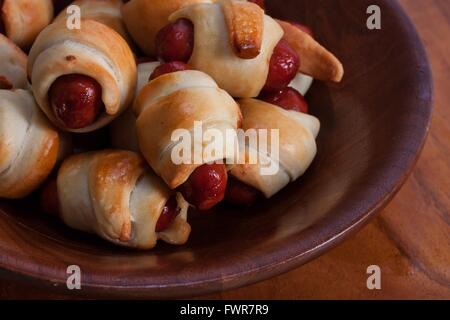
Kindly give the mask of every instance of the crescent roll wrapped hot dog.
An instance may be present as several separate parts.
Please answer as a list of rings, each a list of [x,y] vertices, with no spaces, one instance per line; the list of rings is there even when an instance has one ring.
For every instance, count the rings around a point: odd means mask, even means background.
[[[301,60],[300,67],[298,71],[315,79],[326,81],[339,82],[341,81],[344,75],[344,69],[342,63],[330,52],[321,45],[309,34],[294,24],[285,21],[277,20],[277,21],[284,30],[284,38],[299,56]]]
[[[225,147],[230,141],[223,141],[223,145],[216,139],[196,141],[194,131],[196,124],[205,132],[213,129],[226,137],[226,130],[234,130],[240,126],[241,116],[238,104],[224,90],[220,89],[211,77],[199,71],[185,70],[160,75],[143,87],[135,102],[134,109],[137,116],[137,133],[141,151],[148,162],[158,175],[160,175],[171,189],[180,187],[187,201],[201,209],[208,209],[222,200],[227,177],[225,165],[207,165],[213,162],[234,157]],[[199,158],[196,162],[192,157],[188,163],[176,163],[173,158],[174,150],[178,149],[183,141],[173,140],[174,131],[182,129],[188,133],[193,142],[188,148],[196,144],[200,151]],[[154,71],[154,75],[167,66],[163,65]],[[221,151],[209,153],[212,149]],[[196,152],[194,148],[192,152],[193,157]]]
[[[240,147],[241,155],[247,159],[244,164],[239,164],[232,167],[230,174],[242,182],[260,191],[268,198],[274,195],[289,183],[296,180],[305,172],[312,162],[316,154],[317,149],[315,139],[319,132],[320,124],[318,119],[310,115],[296,111],[286,110],[275,105],[267,103],[263,101],[254,99],[244,99],[239,101],[243,115],[243,129],[267,129],[269,133],[272,128],[279,131],[279,157],[274,157],[274,151],[269,147],[266,154],[262,154],[260,150],[255,150],[258,155],[258,160],[256,164],[252,164],[248,162],[250,150],[245,148],[252,148],[247,139]],[[267,167],[271,160],[279,165],[279,170],[271,174],[262,174],[261,168]],[[269,136],[267,145],[271,146],[271,137]]]
[[[208,3],[213,1],[207,0],[154,0],[150,1],[146,0],[131,0],[124,5],[122,10],[125,23],[130,34],[142,50],[148,55],[156,55],[155,40],[156,36],[160,29],[164,27],[169,21],[168,19],[171,14],[184,6],[199,3]]]
[[[164,184],[147,166],[144,159],[136,153],[125,151],[109,150],[86,153],[73,156],[65,160],[59,170],[56,183],[50,182],[42,193],[43,201],[46,211],[54,211],[68,226],[83,231],[94,233],[106,240],[122,246],[140,249],[150,249],[154,247],[159,239],[171,244],[183,244],[187,241],[191,229],[186,220],[187,216],[188,205],[181,195],[170,191]],[[53,203],[53,207],[49,208],[49,203]]]
[[[33,92],[39,105],[53,123],[65,130],[75,132],[89,132],[105,126],[124,111],[132,101],[134,95],[136,83],[136,63],[132,52],[126,42],[117,32],[105,25],[95,20],[81,20],[81,30],[75,29],[71,30],[67,29],[65,23],[59,22],[51,24],[41,32],[31,50],[28,63],[28,73],[31,79]]]
[[[27,89],[29,85],[28,84],[26,70],[27,61],[27,57],[24,52],[11,41],[11,40],[0,34],[0,89]]]
[[[56,164],[59,152],[62,150],[59,135],[36,104],[31,92],[19,89],[17,90],[0,90],[0,197],[9,198],[21,198],[30,194],[46,179]]]
[[[0,32],[4,34],[19,46],[24,49],[28,49],[32,44],[39,33],[50,23],[53,18],[53,7],[52,0],[0,0],[0,9],[1,13],[0,18]]]
[[[132,43],[127,32],[122,16],[122,8],[123,4],[122,0],[77,0],[70,5],[75,5],[79,7],[81,11],[81,17],[84,19],[91,19],[103,23],[116,31],[130,44]],[[63,11],[55,18],[55,22],[66,21],[68,17],[67,12]]]
[[[213,77],[219,86],[235,97],[248,98],[257,96],[265,86],[269,75],[271,58],[275,49],[283,36],[283,30],[275,20],[265,14],[259,6],[250,2],[231,0],[220,0],[210,4],[199,4],[187,6],[182,8],[170,16],[170,21],[175,22],[181,19],[186,19],[192,22],[194,30],[194,37],[193,50],[188,62],[193,67],[206,73]],[[287,84],[293,79],[288,79]]]
[[[255,3],[264,6],[260,1],[250,2],[235,0],[218,0],[213,3],[196,4],[184,7],[172,14],[169,18],[171,22],[159,31],[156,37],[156,49],[159,57],[166,62],[179,61],[187,62],[195,68],[211,75],[220,86],[236,97],[249,98],[258,96],[261,91],[274,92],[284,89],[290,84],[303,86],[304,81],[310,83],[312,79],[303,75],[309,75],[321,80],[340,82],[343,76],[343,67],[339,60],[316,41],[308,33],[303,26],[281,21],[276,21],[264,14],[263,10]]]

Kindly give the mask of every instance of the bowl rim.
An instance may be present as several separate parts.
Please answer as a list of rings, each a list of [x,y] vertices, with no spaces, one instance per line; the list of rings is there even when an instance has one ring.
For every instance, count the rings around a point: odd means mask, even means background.
[[[420,76],[422,84],[420,90],[428,98],[420,100],[421,105],[412,110],[412,114],[421,119],[426,126],[416,126],[413,130],[414,136],[409,138],[419,142],[408,155],[403,156],[402,163],[396,171],[396,176],[382,182],[381,191],[372,193],[366,199],[369,208],[354,221],[347,221],[338,232],[324,241],[316,239],[311,241],[310,249],[304,252],[296,253],[281,249],[277,254],[277,258],[269,263],[259,263],[253,268],[231,274],[225,275],[218,273],[216,277],[200,281],[189,281],[168,284],[164,286],[147,284],[143,285],[115,285],[91,283],[83,284],[83,290],[74,294],[83,296],[87,294],[114,297],[131,296],[153,298],[185,297],[195,296],[233,289],[258,282],[281,274],[298,267],[321,255],[326,251],[338,245],[363,227],[378,212],[384,208],[397,193],[413,171],[425,144],[430,129],[433,106],[433,85],[430,67],[425,49],[413,24],[399,3],[387,0],[380,0],[399,20],[397,24],[402,28],[401,32],[414,44],[417,52],[415,59],[424,69]],[[27,266],[28,261],[18,261],[16,257],[12,257],[2,252],[0,256],[0,274],[6,275],[12,279],[39,287],[46,287],[58,291],[64,290],[65,295],[73,294],[65,289],[65,279],[54,279],[35,272],[25,267],[20,268],[16,266]],[[326,217],[325,219],[308,228],[304,232],[310,234],[322,234],[325,230],[327,220],[334,217]],[[269,253],[264,253],[257,256],[262,260]],[[1,215],[6,213],[0,209]]]

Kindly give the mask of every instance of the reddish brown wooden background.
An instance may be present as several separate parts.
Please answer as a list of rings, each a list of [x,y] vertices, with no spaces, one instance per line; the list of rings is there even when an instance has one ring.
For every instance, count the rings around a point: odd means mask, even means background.
[[[393,201],[375,220],[347,242],[318,259],[292,272],[252,286],[216,295],[209,297],[230,299],[251,298],[261,299],[356,298],[385,298],[389,299],[404,298],[450,298],[450,118],[450,0],[399,0],[413,20],[427,49],[435,81],[435,107],[431,131],[423,153],[411,177]],[[382,291],[371,291],[366,288],[366,267],[372,264],[380,265],[382,272]]]
[[[226,299],[316,299],[339,298],[357,299],[438,298],[450,299],[450,89],[450,0],[399,0],[415,23],[428,51],[435,82],[435,108],[431,132],[422,155],[411,177],[391,204],[370,224],[348,241],[316,260],[298,269],[272,279],[247,287],[201,298]],[[7,280],[0,280],[0,298],[65,298],[46,292],[40,292],[31,288],[27,288]],[[382,273],[382,289],[378,291],[371,291],[366,288],[366,268],[373,264],[380,265]]]

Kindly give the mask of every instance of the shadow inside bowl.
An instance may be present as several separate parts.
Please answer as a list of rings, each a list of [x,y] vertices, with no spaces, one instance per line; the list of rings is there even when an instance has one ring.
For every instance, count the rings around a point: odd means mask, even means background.
[[[425,53],[413,27],[396,2],[387,0],[363,0],[359,1],[337,0],[284,1],[267,1],[269,10],[275,17],[304,23],[312,28],[318,40],[339,57],[345,66],[346,74],[342,83],[338,85],[315,82],[307,97],[313,114],[321,120],[322,127],[318,140],[318,154],[312,166],[304,176],[271,199],[262,201],[252,208],[241,210],[221,205],[212,212],[191,215],[193,233],[187,245],[178,247],[161,244],[152,252],[135,252],[115,247],[95,237],[71,230],[53,219],[39,213],[33,199],[18,202],[0,201],[0,267],[29,277],[45,288],[53,288],[51,283],[59,283],[64,291],[67,265],[78,264],[83,272],[84,294],[98,294],[107,296],[150,297],[166,297],[196,295],[246,285],[286,271],[312,259],[340,241],[351,232],[356,230],[391,198],[407,177],[422,147],[428,128],[431,110],[431,78]],[[373,3],[383,8],[383,29],[372,31],[366,28],[366,8]]]

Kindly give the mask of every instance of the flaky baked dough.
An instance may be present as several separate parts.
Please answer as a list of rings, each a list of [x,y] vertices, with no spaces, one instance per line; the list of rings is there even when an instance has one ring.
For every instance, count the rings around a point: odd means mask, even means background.
[[[172,159],[172,151],[178,143],[171,140],[172,134],[176,129],[186,129],[192,134],[196,120],[201,122],[203,133],[209,129],[215,129],[221,132],[224,138],[227,130],[234,130],[240,126],[241,116],[238,104],[224,90],[220,89],[211,77],[199,71],[188,70],[163,75],[148,83],[141,91],[135,101],[134,110],[137,117],[137,133],[141,151],[148,162],[158,175],[160,175],[170,188],[174,189],[186,181],[195,169],[205,163],[230,158],[230,150],[223,150],[223,158],[208,158],[207,150],[209,146],[216,142],[202,141],[202,152],[203,163],[196,163],[175,165]],[[225,140],[223,146],[229,142]]]
[[[122,0],[77,0],[70,5],[75,5],[79,7],[81,11],[81,17],[84,19],[91,19],[103,23],[116,31],[130,44],[132,43],[125,26],[122,16],[122,8],[123,4]],[[68,15],[64,10],[56,17],[55,22],[63,21],[67,21]]]
[[[311,76],[315,79],[326,81],[339,82],[341,81],[344,75],[344,69],[342,63],[330,52],[315,40],[315,39],[305,32],[288,22],[277,20],[277,21],[283,29],[285,33],[284,38],[297,53],[301,62],[299,72]]]
[[[131,0],[123,6],[122,12],[127,29],[133,38],[139,46],[147,55],[156,56],[155,40],[157,34],[163,27],[169,23],[168,19],[171,14],[184,6],[199,3],[205,3],[212,2],[209,0]]]
[[[159,239],[171,244],[183,244],[187,241],[191,229],[186,220],[187,216],[188,205],[181,195],[177,194],[178,205],[181,210],[170,227],[162,232],[155,232],[156,225],[165,204],[172,194],[164,184],[148,167],[142,157],[135,153],[127,151],[111,150],[106,150],[76,155],[69,158],[64,161],[58,173],[57,186],[61,218],[68,226],[80,230],[93,233],[113,243],[123,246],[140,249],[150,249],[154,247]]]
[[[183,7],[170,16],[170,21],[175,21],[181,18],[186,18],[193,22],[195,36],[193,53],[188,63],[196,69],[209,74],[218,84],[222,88],[235,98],[250,98],[258,96],[267,79],[270,59],[274,49],[283,36],[283,30],[275,20],[265,14],[262,20],[264,24],[262,27],[254,27],[254,32],[249,32],[246,36],[258,38],[262,31],[262,37],[259,55],[252,59],[245,59],[236,54],[236,46],[230,39],[235,38],[230,34],[237,31],[231,25],[226,17],[227,7],[237,0],[222,0],[211,4],[199,4]],[[238,1],[242,5],[250,6],[260,10],[256,4]],[[245,23],[235,25],[245,27]]]
[[[134,96],[137,78],[136,63],[132,52],[126,42],[117,32],[103,24],[93,20],[81,20],[81,30],[67,30],[65,23],[53,23],[42,31],[31,49],[28,62],[28,73],[32,82],[32,89],[39,105],[53,123],[65,130],[76,132],[87,132],[95,130],[108,124],[130,105]],[[66,74],[77,74],[87,75],[95,79],[102,86],[102,99],[105,105],[105,113],[93,124],[85,128],[74,130],[69,130],[57,120],[49,103],[48,92],[53,82],[59,77]]]
[[[221,4],[223,13],[228,30],[229,41],[236,55],[244,59],[252,59],[256,57],[260,54],[265,24],[264,23],[264,10],[257,5],[246,1],[224,0],[218,0],[214,2],[217,2]]]
[[[254,129],[265,129],[269,130],[274,129],[279,129],[279,171],[274,175],[262,175],[260,169],[265,166],[269,159],[276,161],[272,155],[270,148],[268,148],[267,154],[261,154],[259,149],[257,152],[259,156],[257,164],[252,164],[248,161],[249,153],[245,151],[245,147],[248,146],[248,139],[245,144],[240,146],[241,155],[245,157],[246,161],[245,164],[239,164],[232,167],[230,173],[243,182],[259,190],[268,198],[274,195],[289,183],[296,180],[305,172],[312,162],[316,154],[317,149],[315,139],[319,133],[320,123],[318,119],[310,115],[294,111],[288,111],[274,105],[255,99],[244,99],[239,101],[243,116],[243,130]],[[270,146],[270,137],[267,144]]]
[[[4,36],[0,33],[0,89],[26,89],[29,87],[27,79],[26,69],[27,63],[27,58],[26,54],[9,39]]]
[[[60,139],[58,133],[49,122],[36,104],[32,95],[29,91],[19,90],[0,90],[0,197],[7,198],[22,198],[34,191],[49,175],[57,162],[60,145]]]
[[[53,5],[52,0],[4,0],[1,10],[2,19],[5,27],[5,35],[23,49],[27,49],[30,47],[37,36],[53,19]]]

